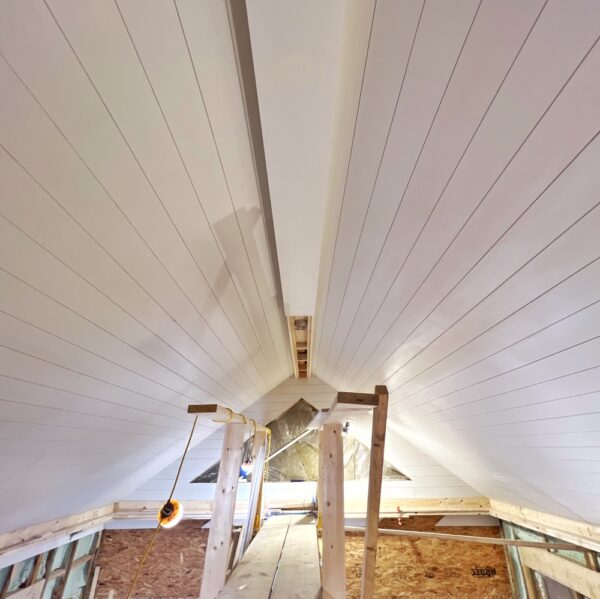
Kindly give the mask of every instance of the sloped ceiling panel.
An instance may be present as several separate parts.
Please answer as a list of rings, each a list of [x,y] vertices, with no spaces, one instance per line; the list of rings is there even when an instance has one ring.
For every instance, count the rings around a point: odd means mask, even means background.
[[[177,3],[36,1],[0,4],[0,354],[0,439],[2,495],[8,497],[0,530],[13,529],[118,499],[176,458],[192,424],[185,410],[188,403],[217,402],[241,411],[291,374],[288,343],[276,293],[226,7],[224,3],[182,1]],[[209,434],[215,426],[201,424],[195,442]]]
[[[338,199],[341,215],[324,237],[335,240],[331,264],[327,264],[315,321],[314,371],[336,388],[368,391],[376,384],[386,384],[391,392],[390,427],[485,495],[579,519],[600,522],[600,414],[597,406],[600,395],[600,271],[599,142],[600,118],[600,5],[592,0],[575,3],[532,1],[479,2],[472,0],[415,2],[377,2],[343,194]]]
[[[407,481],[385,480],[383,491],[385,497],[395,498],[474,497],[480,495],[474,489],[421,451],[393,430],[389,430],[386,441],[385,454],[386,461],[412,479]],[[319,409],[329,409],[337,397],[337,391],[316,376],[309,379],[298,380],[289,378],[259,399],[243,413],[262,422],[268,422],[275,419],[301,399]],[[203,499],[211,500],[214,496],[215,485],[191,483],[193,479],[220,459],[223,440],[222,427],[191,449],[184,463],[176,494],[178,498],[186,500]],[[123,498],[129,500],[160,500],[167,496],[171,488],[179,465],[177,459],[170,465]],[[315,483],[270,483],[266,485],[266,499],[275,498],[288,502],[314,493]],[[371,421],[369,417],[355,420],[352,424],[352,434],[366,446],[370,446]],[[347,497],[366,497],[366,481],[346,481]],[[245,497],[248,491],[247,486],[241,484],[240,496]]]

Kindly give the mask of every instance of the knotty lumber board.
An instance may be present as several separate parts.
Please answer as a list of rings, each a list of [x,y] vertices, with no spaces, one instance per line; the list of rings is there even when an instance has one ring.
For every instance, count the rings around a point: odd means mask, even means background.
[[[268,599],[270,594],[284,544],[293,516],[271,516],[266,522],[249,546],[246,552],[233,571],[229,579],[219,595],[219,599]]]
[[[373,413],[370,462],[367,511],[365,537],[365,549],[363,562],[361,599],[370,599],[374,596],[375,582],[375,571],[377,551],[379,511],[383,476],[384,454],[388,406],[388,392],[386,386],[376,386],[375,390],[380,401]]]
[[[324,424],[321,437],[319,474],[320,500],[319,511],[321,515],[322,531],[322,582],[324,599],[345,599],[344,560],[344,494],[342,428],[340,424]]]
[[[225,582],[227,569],[240,468],[242,457],[245,429],[245,425],[234,423],[225,424],[225,435],[222,449],[220,466],[215,493],[215,504],[212,516],[205,558],[204,569],[200,594],[200,599],[215,599],[218,595]]]
[[[321,588],[319,559],[315,518],[309,515],[296,518],[290,525],[281,556],[272,591],[271,599],[316,599],[320,597]]]

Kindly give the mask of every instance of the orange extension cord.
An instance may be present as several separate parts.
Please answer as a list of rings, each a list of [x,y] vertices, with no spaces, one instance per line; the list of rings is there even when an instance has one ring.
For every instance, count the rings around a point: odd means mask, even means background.
[[[162,523],[159,519],[159,522],[152,535],[152,536],[145,549],[127,594],[126,599],[130,599],[132,595],[143,567],[150,553],[162,524]],[[197,415],[194,419],[191,431],[179,465],[179,467],[170,494],[165,504],[169,503],[173,497],[177,485],[184,461],[190,445],[195,429],[198,417]]]

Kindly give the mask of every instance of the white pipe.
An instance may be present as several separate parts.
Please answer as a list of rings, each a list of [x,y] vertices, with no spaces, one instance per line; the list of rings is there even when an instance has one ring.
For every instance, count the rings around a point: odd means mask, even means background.
[[[385,535],[400,536],[435,539],[449,541],[472,542],[477,543],[498,545],[513,546],[561,549],[572,549],[583,550],[579,546],[568,543],[551,543],[508,539],[500,538],[450,534],[446,533],[403,530],[393,529],[378,529],[378,534]],[[344,527],[347,532],[363,532],[364,534],[365,529],[361,527]]]

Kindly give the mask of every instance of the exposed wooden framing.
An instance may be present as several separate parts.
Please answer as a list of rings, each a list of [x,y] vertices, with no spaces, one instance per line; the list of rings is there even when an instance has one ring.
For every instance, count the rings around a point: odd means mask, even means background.
[[[116,504],[114,516],[114,520],[118,521],[123,520],[151,520],[156,522],[156,516],[165,501],[152,500],[150,501],[123,501]],[[194,500],[194,501],[184,501],[184,519],[191,519],[208,520],[212,517],[214,501],[208,501]],[[236,517],[241,518],[247,513],[248,506],[248,502],[236,502],[235,513]]]
[[[526,508],[504,503],[491,498],[490,503],[489,514],[503,520],[529,528],[595,551],[600,551],[600,527],[582,522],[575,521]]]
[[[14,556],[17,562],[69,541],[71,534],[80,534],[85,531],[92,532],[113,521],[124,521],[123,528],[127,527],[126,520],[145,520],[155,522],[157,514],[164,501],[123,501],[85,512],[5,533],[0,534],[0,567],[11,564]],[[483,497],[465,498],[420,499],[390,498],[383,499],[380,503],[380,517],[396,517],[398,507],[406,514],[445,514],[450,513],[473,514],[487,514],[489,510],[489,501]],[[185,511],[184,518],[207,520],[212,517],[214,501],[191,500],[185,502]],[[363,517],[366,513],[366,503],[362,500],[348,499],[345,503],[345,517]],[[238,500],[235,507],[235,518],[244,518],[248,510],[248,502]],[[284,503],[278,502],[268,506],[275,509],[289,507]]]
[[[535,582],[534,575],[533,571],[527,567],[522,564],[523,577],[526,589],[528,599],[536,599],[539,595],[537,591],[537,587]]]
[[[99,508],[12,531],[0,534],[0,567],[12,563],[11,560],[19,561],[51,548],[48,544],[58,545],[71,541],[71,536],[90,529],[90,533],[102,527],[113,518],[115,506],[111,504]]]
[[[59,577],[64,577],[60,584],[53,592],[53,596],[61,597],[67,580],[71,570],[80,565],[91,561],[95,558],[99,545],[97,541],[94,548],[91,552],[76,559],[74,558],[79,540],[71,545],[66,565],[52,572],[50,570],[54,557],[56,553],[56,549],[49,551],[46,564],[47,572],[46,576],[40,581],[43,585],[40,596],[43,596],[48,583]],[[88,576],[87,586],[89,586],[92,578]]]
[[[257,424],[255,420],[235,412],[229,408],[221,406],[217,404],[193,404],[188,406],[188,413],[202,415],[213,416],[212,421],[222,423],[240,423],[252,426],[254,432],[263,432],[267,430],[264,426]]]
[[[374,409],[378,405],[379,399],[376,394],[357,393],[345,392],[338,392],[335,402],[327,412],[325,421],[329,423],[335,422],[343,424],[357,416],[365,414]]]
[[[7,576],[2,587],[0,587],[0,599],[4,599],[6,596],[12,575],[14,567],[14,565],[11,565],[7,567],[9,568],[9,569],[7,573]]]
[[[379,395],[376,393],[369,393],[343,392],[338,392],[336,402],[344,404],[354,404],[362,406],[377,407],[379,400]]]
[[[254,437],[253,453],[252,456],[254,466],[251,477],[251,486],[249,498],[248,511],[245,523],[241,535],[239,544],[238,559],[246,550],[251,540],[257,513],[259,509],[259,498],[263,482],[268,439],[266,432],[258,432]]]
[[[523,566],[527,567],[553,579],[570,588],[592,599],[600,599],[600,574],[579,564],[544,550],[526,547],[521,547],[519,553]]]
[[[215,494],[215,502],[207,544],[202,582],[200,593],[200,599],[215,599],[225,583],[235,507],[236,496],[243,450],[243,445],[246,428],[243,424],[231,422],[225,425],[225,433]]]
[[[54,591],[53,595],[59,598],[62,597],[68,577],[70,571],[74,561],[74,557],[76,549],[77,541],[70,546],[69,550],[69,554],[67,559],[67,563],[64,569],[64,575],[57,585]],[[47,584],[49,578],[47,578],[44,584],[44,589]]]
[[[435,515],[455,514],[470,515],[489,515],[489,500],[484,497],[470,497],[466,498],[384,498],[380,500],[379,518],[388,517],[397,517],[398,509],[407,516],[412,514]],[[345,517],[362,517],[366,516],[367,505],[365,501],[348,498],[345,502]]]
[[[292,359],[294,366],[295,378],[310,378],[311,374],[312,350],[312,316],[288,316],[288,328],[292,355]]]
[[[589,568],[596,571],[599,571],[598,563],[596,558],[596,554],[595,553],[590,551],[586,551],[585,554],[586,563],[588,567]]]
[[[314,331],[313,322],[313,318],[310,316],[308,322],[309,326],[307,334],[307,373],[306,378],[311,378],[312,372],[312,354]]]
[[[7,596],[12,599],[40,599],[42,595],[43,586],[45,581],[41,580],[27,587],[19,588],[11,593]]]
[[[324,599],[344,599],[345,595],[344,490],[342,428],[341,424],[324,424],[321,437],[320,458],[320,493],[322,501],[319,505],[319,513],[322,526],[322,583]]]
[[[37,555],[34,563],[34,567],[26,583],[26,587],[32,585],[36,580],[44,555],[43,553]]]
[[[388,389],[384,386],[375,386],[375,393],[378,397],[378,404],[373,411],[368,495],[365,537],[365,542],[361,586],[361,599],[370,599],[374,596],[375,582],[375,570],[377,554],[377,548],[379,513],[383,475],[385,439],[386,435],[388,404]]]
[[[100,572],[100,567],[96,566],[94,569],[94,573],[89,586],[89,591],[86,599],[94,599],[97,586]]]
[[[320,533],[322,530],[322,515],[323,495],[324,473],[324,461],[322,453],[323,451],[323,431],[321,427],[318,433],[319,452],[318,469],[318,475],[316,495],[317,501],[317,529]]]
[[[558,549],[581,550],[579,546],[568,543],[554,543],[490,537],[432,532],[391,529],[378,529],[379,534],[394,536],[435,539],[445,541],[467,542],[474,543],[506,546],[529,547],[545,549]],[[364,532],[366,528],[360,527],[350,527],[346,526],[345,530],[351,532]]]

